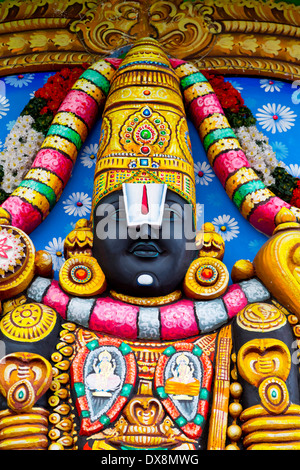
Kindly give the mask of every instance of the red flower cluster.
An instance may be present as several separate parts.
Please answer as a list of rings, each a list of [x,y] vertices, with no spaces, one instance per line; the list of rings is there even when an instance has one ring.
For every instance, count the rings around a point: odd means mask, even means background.
[[[228,110],[234,113],[239,112],[240,108],[245,106],[244,101],[239,91],[235,89],[231,83],[224,80],[224,76],[210,73],[206,71],[202,71],[203,75],[207,78],[214,90],[224,110]]]
[[[45,114],[49,112],[55,114],[66,95],[83,72],[88,66],[88,64],[83,64],[82,66],[73,68],[68,68],[66,67],[49,78],[44,86],[35,92],[35,97],[44,99],[48,102],[40,111],[41,114]]]
[[[290,204],[293,206],[300,208],[300,180],[298,179],[296,188],[293,190],[292,197],[290,201]]]

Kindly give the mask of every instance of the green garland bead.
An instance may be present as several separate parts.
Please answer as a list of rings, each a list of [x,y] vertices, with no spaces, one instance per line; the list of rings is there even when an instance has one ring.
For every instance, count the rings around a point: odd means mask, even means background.
[[[236,136],[232,129],[230,127],[223,129],[218,129],[214,130],[207,135],[206,136],[203,141],[203,144],[206,151],[207,151],[210,145],[219,140],[225,138],[236,138]]]
[[[265,187],[264,183],[262,181],[258,180],[254,180],[246,183],[236,190],[233,197],[233,201],[239,209],[241,205],[248,194],[253,193],[260,189],[264,189]]]
[[[108,94],[110,87],[110,83],[105,77],[95,70],[91,69],[88,69],[84,71],[84,72],[81,76],[81,78],[84,78],[90,81],[95,85],[101,89],[105,94],[106,95]]]
[[[24,179],[20,184],[21,187],[26,187],[24,188],[32,189],[38,192],[44,196],[48,201],[50,206],[50,210],[53,208],[56,202],[56,195],[52,188],[51,188],[45,184],[38,181],[32,180],[27,179],[29,180]]]
[[[198,72],[197,72],[181,79],[180,83],[183,90],[187,89],[189,87],[194,84],[199,83],[207,82],[207,80],[202,73]]]
[[[57,135],[61,137],[65,138],[70,141],[76,146],[77,150],[79,150],[80,149],[82,145],[82,141],[80,135],[74,130],[66,126],[57,124],[53,124],[55,125],[51,125],[47,134],[48,136],[51,135]]]

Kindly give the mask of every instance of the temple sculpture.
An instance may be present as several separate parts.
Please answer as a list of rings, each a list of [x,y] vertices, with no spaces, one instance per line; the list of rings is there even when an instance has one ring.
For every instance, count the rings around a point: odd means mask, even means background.
[[[195,450],[300,449],[300,412],[298,351],[300,291],[300,225],[294,210],[274,198],[243,202],[243,210],[251,215],[254,224],[271,235],[252,261],[239,260],[230,274],[223,262],[225,243],[210,222],[196,228],[196,203],[193,159],[186,115],[190,116],[199,132],[210,162],[226,180],[232,194],[242,194],[241,187],[258,187],[255,172],[248,168],[237,140],[209,83],[196,67],[182,60],[170,59],[157,41],[146,37],[136,42],[123,59],[109,59],[96,62],[84,72],[60,106],[25,182],[5,201],[0,210],[0,295],[2,310],[0,325],[1,354],[0,369],[0,449],[79,450]],[[49,201],[58,196],[57,180],[64,181],[71,170],[80,141],[84,140],[97,116],[99,105],[104,106],[95,174],[92,212],[89,219],[80,219],[64,241],[65,261],[59,272],[59,280],[54,280],[51,256],[45,251],[36,251],[29,234],[49,213]]]

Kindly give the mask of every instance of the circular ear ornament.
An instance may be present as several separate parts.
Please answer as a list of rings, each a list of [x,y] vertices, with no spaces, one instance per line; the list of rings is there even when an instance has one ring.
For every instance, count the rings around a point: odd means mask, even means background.
[[[225,265],[219,259],[208,257],[200,257],[192,262],[186,274],[183,286],[185,294],[189,297],[195,299],[213,299],[223,294],[227,289],[229,281],[229,274]]]
[[[0,299],[2,300],[13,297],[25,290],[30,283],[35,273],[35,248],[29,236],[19,229],[8,225],[0,225]]]
[[[59,274],[59,282],[63,290],[69,294],[81,297],[94,296],[102,293],[106,288],[106,282],[104,274],[96,259],[88,255],[78,255],[67,259],[61,268]]]

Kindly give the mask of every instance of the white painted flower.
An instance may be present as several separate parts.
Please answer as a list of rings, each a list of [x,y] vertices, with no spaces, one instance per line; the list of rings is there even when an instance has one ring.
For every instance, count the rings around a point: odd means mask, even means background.
[[[75,192],[70,195],[63,203],[64,209],[67,214],[70,215],[82,217],[86,216],[86,214],[90,212],[92,203],[91,197],[89,197],[87,193],[81,192]]]
[[[264,89],[265,92],[272,92],[276,91],[280,92],[280,91],[283,86],[283,82],[275,80],[269,79],[261,79],[260,82],[260,87]]]
[[[263,172],[263,177],[266,177],[270,176],[271,172],[270,167],[269,169],[266,165],[266,169],[265,167],[263,171],[262,174]]]
[[[1,95],[0,96],[0,118],[1,120],[3,116],[6,116],[10,108],[10,104],[8,99],[5,96]]]
[[[249,250],[254,253],[256,254],[261,246],[261,242],[257,239],[255,239],[251,240],[248,244]]]
[[[284,167],[288,173],[295,177],[299,178],[300,176],[300,165],[296,164],[285,165],[284,163]]]
[[[55,75],[56,72],[50,72],[52,73],[48,73],[44,76],[43,81],[45,84],[51,76]]]
[[[258,109],[258,113],[256,115],[257,120],[262,127],[262,128],[272,132],[273,135],[276,131],[280,132],[285,132],[294,126],[294,122],[297,116],[289,107],[283,105],[272,103],[268,103],[267,105],[263,105],[263,107]]]
[[[98,149],[98,144],[91,144],[84,147],[81,153],[81,157],[80,159],[82,164],[86,167],[91,168],[95,165]]]
[[[234,88],[240,92],[243,90],[243,87],[236,81],[232,79],[227,79],[229,78],[225,79],[225,83],[226,81],[231,83]]]
[[[215,175],[212,169],[208,163],[206,162],[200,163],[200,162],[194,164],[195,178],[196,183],[200,183],[201,185],[205,185],[207,186],[212,180],[215,176]]]
[[[12,86],[17,88],[21,88],[24,86],[28,86],[33,80],[35,76],[35,74],[19,74],[17,75],[12,75],[4,78],[5,82],[6,83]]]
[[[45,247],[45,251],[46,251],[51,255],[53,264],[53,269],[58,272],[65,260],[63,255],[64,251],[64,241],[61,236],[58,238],[54,238],[50,241],[49,241],[47,246]]]
[[[263,172],[266,168],[266,166],[264,162],[257,162],[259,163],[254,163],[253,166],[254,169],[258,171]]]
[[[274,179],[271,175],[269,176],[265,178],[264,177],[264,182],[267,187],[271,186],[271,185],[275,184],[276,181],[275,178]]]
[[[240,233],[238,223],[236,220],[229,215],[224,214],[224,215],[218,217],[213,219],[212,224],[214,225],[216,232],[218,232],[223,237],[224,241],[230,241],[234,238],[237,238],[238,234]]]
[[[7,130],[10,131],[11,131],[14,126],[16,122],[15,120],[10,120],[12,121],[9,121],[6,125]]]
[[[278,159],[283,160],[287,158],[289,153],[288,147],[283,143],[278,141],[276,141],[271,144],[271,145]]]

